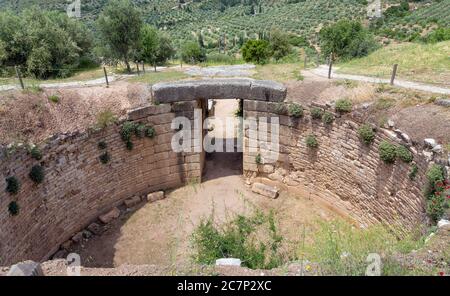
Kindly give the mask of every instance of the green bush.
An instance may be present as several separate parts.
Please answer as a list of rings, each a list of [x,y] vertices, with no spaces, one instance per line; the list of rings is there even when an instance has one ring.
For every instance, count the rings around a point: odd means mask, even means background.
[[[289,115],[295,117],[295,118],[299,118],[303,117],[303,115],[304,111],[302,106],[298,104],[293,103],[289,105]]]
[[[312,119],[314,119],[318,120],[322,118],[324,112],[323,109],[317,107],[313,107],[311,110],[311,115]]]
[[[334,115],[330,112],[325,112],[322,117],[322,121],[326,124],[331,124],[333,123],[335,119]]]
[[[124,123],[121,129],[121,139],[125,142],[131,141],[133,135],[134,133],[135,135],[137,126],[136,123],[128,121]]]
[[[98,144],[98,148],[99,150],[103,150],[107,148],[107,143],[104,141],[100,141]]]
[[[446,200],[443,194],[435,194],[430,197],[427,201],[426,211],[429,216],[432,220],[432,221],[436,223],[444,214],[446,209],[445,208]]]
[[[8,206],[8,210],[11,216],[15,216],[19,214],[20,207],[19,206],[17,202],[13,201],[11,202],[10,202]]]
[[[413,158],[413,156],[411,152],[410,152],[408,148],[402,145],[398,145],[400,146],[397,146],[396,151],[397,157],[401,159],[403,162],[408,163],[412,162]]]
[[[258,154],[257,156],[256,154],[255,161],[256,164],[261,164],[262,162],[262,158],[260,154]]]
[[[360,138],[365,144],[369,145],[374,142],[375,137],[375,133],[372,127],[368,124],[363,124],[358,130],[358,134]]]
[[[339,99],[338,101],[337,99],[335,106],[335,110],[340,113],[348,113],[352,111],[352,102],[348,99]]]
[[[394,163],[397,155],[396,150],[397,150],[395,145],[391,144],[391,143],[386,141],[382,141],[379,146],[379,154],[381,159],[386,163]]]
[[[19,181],[15,176],[11,176],[11,177],[6,178],[6,192],[10,193],[11,194],[17,194],[19,191],[21,186]]]
[[[306,138],[306,143],[307,147],[312,148],[312,149],[317,148],[319,144],[318,143],[317,139],[316,139],[315,135],[308,135]]]
[[[409,174],[409,179],[411,180],[415,180],[416,177],[418,173],[418,166],[415,164],[414,163],[411,167]]]
[[[429,182],[430,183],[434,185],[435,184],[438,182],[443,182],[445,179],[444,169],[442,166],[435,164],[433,164],[429,169],[426,174],[427,178]]]
[[[156,132],[154,128],[149,126],[147,126],[145,132],[145,136],[149,138],[154,138],[156,136]]]
[[[54,103],[58,103],[60,98],[56,95],[52,95],[48,97],[49,101],[50,101]]]
[[[33,146],[30,150],[29,152],[32,158],[36,160],[41,160],[42,158],[42,153],[40,149],[36,146]]]
[[[136,125],[135,129],[135,133],[138,138],[142,138],[146,135],[146,131],[147,127],[143,124],[141,123],[137,125]]]
[[[181,49],[181,56],[182,60],[186,63],[190,63],[194,64],[207,61],[206,60],[206,53],[204,49],[200,47],[199,43],[192,41],[191,41],[184,43]]]
[[[45,176],[44,169],[43,167],[39,165],[34,165],[36,166],[33,166],[29,174],[30,179],[37,184],[42,183],[44,179]]]
[[[110,156],[108,152],[104,152],[103,154],[99,156],[100,162],[103,164],[107,164],[110,160]]]
[[[242,54],[243,58],[246,62],[253,62],[257,64],[263,64],[267,63],[271,55],[270,46],[269,42],[265,40],[248,40],[241,49]]]
[[[217,259],[224,258],[238,258],[242,260],[243,266],[253,269],[271,269],[279,266],[285,263],[289,259],[281,253],[280,249],[283,239],[278,233],[273,214],[265,215],[259,212],[249,218],[240,215],[230,222],[220,228],[216,226],[211,218],[201,222],[192,235],[192,240],[195,251],[194,258],[196,262],[203,264],[214,264]],[[264,237],[264,241],[255,238],[256,233]]]

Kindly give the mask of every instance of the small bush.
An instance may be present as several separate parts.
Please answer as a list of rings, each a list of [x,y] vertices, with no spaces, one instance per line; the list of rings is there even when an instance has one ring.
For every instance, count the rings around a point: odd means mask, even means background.
[[[304,111],[302,106],[294,103],[289,105],[289,115],[294,117],[297,118],[303,117],[303,115]]]
[[[256,154],[255,161],[256,164],[261,164],[262,162],[262,158],[260,154],[258,154],[257,156]]]
[[[348,99],[339,99],[338,101],[337,99],[335,106],[335,110],[340,113],[348,113],[352,111],[352,106],[353,106],[352,102]]]
[[[149,126],[147,126],[145,132],[145,136],[149,138],[154,138],[156,134],[156,132],[154,128]]]
[[[42,153],[40,149],[36,146],[33,146],[30,150],[30,154],[33,159],[37,160],[41,160],[42,158]]]
[[[100,162],[103,164],[107,164],[110,160],[110,156],[108,152],[104,152],[103,154],[99,156]]]
[[[306,143],[307,147],[311,148],[313,149],[318,147],[318,142],[315,136],[316,135],[308,135],[306,138]]]
[[[34,165],[36,166],[33,166],[29,174],[30,179],[37,184],[42,183],[44,179],[45,176],[44,169],[43,167],[39,165]]]
[[[52,95],[48,97],[49,101],[53,102],[54,103],[58,103],[60,99],[57,95]]]
[[[131,122],[125,122],[122,127],[121,130],[121,139],[125,142],[131,141],[132,135],[136,133],[136,130],[137,126],[135,123]]]
[[[322,118],[324,112],[323,109],[316,107],[315,107],[311,109],[311,115],[312,119],[314,119],[318,120]]]
[[[325,112],[322,117],[322,121],[326,124],[332,124],[334,122],[335,118],[333,114],[329,112]]]
[[[439,182],[443,182],[445,180],[445,176],[443,167],[439,165],[435,164],[434,164],[428,170],[426,175],[429,182],[430,183],[434,185],[435,184]]]
[[[131,150],[129,151],[133,150],[134,146],[133,142],[131,140],[126,142],[126,146],[127,150]]]
[[[7,192],[11,194],[17,194],[19,191],[21,186],[19,180],[14,176],[6,178],[6,184],[7,182],[6,191]]]
[[[442,194],[435,194],[428,199],[427,204],[426,211],[428,215],[435,223],[441,219],[445,212],[445,205],[446,201],[444,195]]]
[[[363,124],[358,130],[358,134],[360,138],[366,145],[370,145],[374,141],[375,137],[375,133],[372,127],[368,124]]]
[[[397,146],[396,151],[397,157],[406,163],[408,163],[412,162],[413,158],[413,156],[409,149],[402,145],[398,145],[400,146]]]
[[[8,210],[11,216],[15,216],[19,214],[20,207],[19,206],[17,202],[13,201],[11,202],[10,202],[8,206]]]
[[[411,180],[415,180],[416,177],[418,173],[418,166],[415,164],[414,163],[411,167],[409,174],[409,179]]]
[[[396,146],[386,141],[382,141],[379,146],[379,154],[381,159],[386,163],[394,163],[396,158]]]
[[[146,131],[147,127],[143,124],[138,124],[135,128],[135,133],[138,138],[142,138],[146,135]]]
[[[215,226],[211,218],[201,222],[192,235],[192,239],[195,250],[194,258],[198,263],[205,264],[214,264],[217,259],[222,258],[240,258],[244,266],[253,269],[271,269],[280,266],[289,260],[289,255],[282,254],[281,250],[281,246],[283,242],[283,237],[279,235],[272,212],[269,216],[258,212],[249,218],[240,215],[230,222],[220,228]],[[254,236],[257,232],[259,236]]]
[[[113,112],[109,110],[105,110],[107,111],[100,112],[97,116],[97,127],[102,129],[105,128],[111,124],[112,124],[117,121],[117,119]]]
[[[103,150],[107,148],[107,143],[104,141],[100,141],[98,144],[98,148],[99,150]]]

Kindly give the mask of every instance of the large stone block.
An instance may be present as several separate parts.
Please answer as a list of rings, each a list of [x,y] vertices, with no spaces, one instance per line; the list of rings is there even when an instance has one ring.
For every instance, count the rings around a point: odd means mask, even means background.
[[[102,223],[107,224],[116,219],[120,216],[120,210],[116,207],[115,207],[107,213],[103,215],[100,216],[99,219]]]
[[[14,265],[11,267],[7,275],[10,276],[44,276],[41,266],[39,263],[32,261],[26,261]]]
[[[261,195],[266,196],[270,198],[275,199],[277,198],[279,193],[278,189],[275,188],[261,183],[254,183],[252,187],[252,191]]]

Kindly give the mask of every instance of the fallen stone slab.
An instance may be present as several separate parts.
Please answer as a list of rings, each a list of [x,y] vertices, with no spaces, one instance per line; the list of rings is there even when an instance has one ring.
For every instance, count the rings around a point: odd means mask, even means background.
[[[120,215],[120,210],[116,207],[112,209],[112,210],[105,214],[100,216],[99,219],[102,223],[107,224],[111,222],[112,220],[117,219]]]
[[[26,261],[19,263],[12,266],[11,267],[7,275],[8,276],[44,276],[40,263],[39,263],[32,261]]]
[[[133,197],[128,199],[124,201],[124,203],[127,208],[131,208],[135,206],[141,202],[141,200],[139,196],[135,196]]]
[[[445,107],[450,107],[450,99],[436,99],[434,102],[434,104]]]
[[[90,232],[96,235],[100,234],[102,231],[102,229],[100,225],[94,222],[95,223],[91,223],[87,228]]]
[[[240,259],[232,258],[221,258],[216,260],[216,266],[241,266],[241,262],[242,263]]]
[[[261,183],[254,183],[252,187],[252,191],[258,194],[269,197],[270,198],[275,199],[277,198],[279,193],[278,189],[275,188]]]
[[[161,200],[163,200],[165,197],[164,191],[157,191],[159,192],[154,192],[147,195],[147,201],[150,202],[155,202]]]
[[[439,229],[441,229],[445,230],[450,231],[450,222],[449,220],[441,219],[438,223],[437,225]]]
[[[81,232],[83,231],[79,232],[72,237],[72,241],[76,243],[78,243],[82,241],[83,237],[83,232]]]
[[[437,144],[436,140],[431,138],[426,138],[428,139],[424,139],[424,143],[426,147],[430,148],[434,148]]]

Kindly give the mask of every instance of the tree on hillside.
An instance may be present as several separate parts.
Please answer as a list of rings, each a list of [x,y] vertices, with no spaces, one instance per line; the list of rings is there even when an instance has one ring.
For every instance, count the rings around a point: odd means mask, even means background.
[[[242,46],[241,50],[243,58],[246,62],[253,62],[259,64],[266,64],[271,55],[270,46],[269,42],[265,40],[249,40]]]
[[[348,59],[365,56],[377,48],[378,46],[373,36],[369,32],[369,31],[362,26],[362,24],[356,21],[346,20],[341,20],[336,23],[321,29],[319,36],[320,45],[322,53],[327,57],[332,53],[336,57]]]
[[[176,52],[173,46],[170,36],[163,32],[159,32],[159,47],[157,59],[157,63],[160,64],[165,64],[171,58],[176,54]]]
[[[292,48],[290,43],[289,40],[289,36],[285,33],[279,30],[276,29],[271,31],[269,39],[271,55],[273,56],[275,60],[278,60],[286,56],[292,52]]]
[[[0,41],[3,53],[0,65],[7,67],[20,66],[22,71],[25,69],[26,73],[37,78],[45,79],[51,77],[65,77],[71,74],[75,68],[79,66],[82,58],[90,54],[92,43],[92,37],[85,26],[77,21],[69,18],[63,13],[43,11],[37,8],[33,8],[24,11],[18,15],[14,15],[9,12],[4,12],[0,13]]]
[[[206,61],[206,53],[204,49],[199,46],[198,42],[190,41],[189,41],[184,44],[183,45],[181,51],[181,56],[182,60],[186,63],[195,63],[202,62]]]
[[[111,54],[125,63],[128,72],[131,72],[130,60],[139,46],[142,23],[141,17],[139,12],[129,0],[112,0],[105,8],[99,17],[97,24],[104,46],[108,47]]]
[[[155,27],[148,25],[144,25],[141,31],[141,40],[139,56],[146,62],[154,66],[155,71],[156,73],[156,67],[158,55],[159,47],[159,40],[158,31]]]

